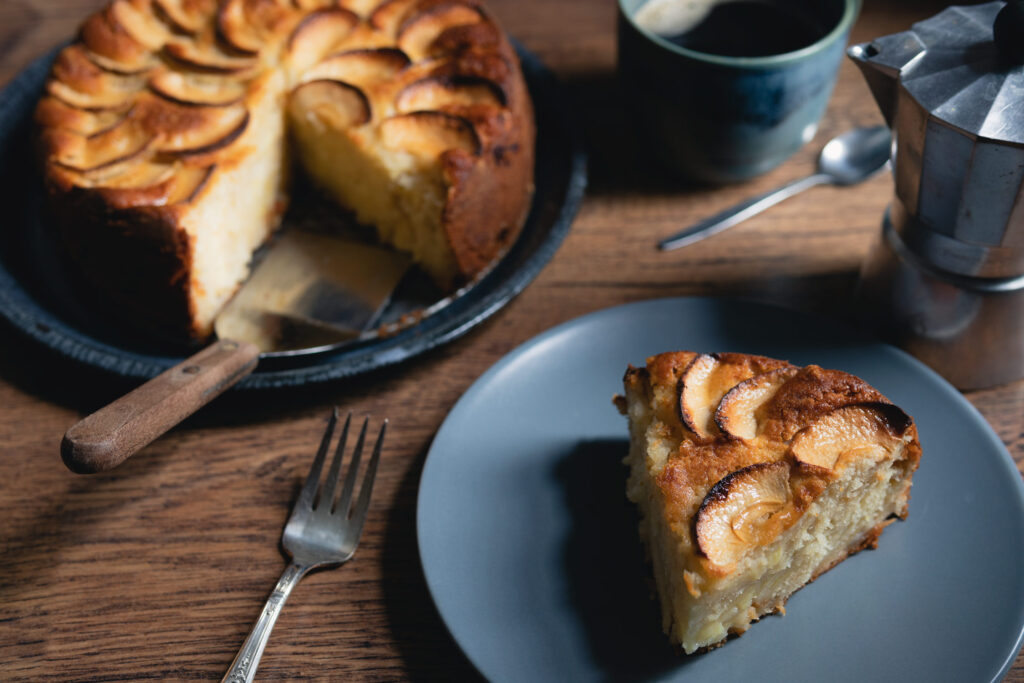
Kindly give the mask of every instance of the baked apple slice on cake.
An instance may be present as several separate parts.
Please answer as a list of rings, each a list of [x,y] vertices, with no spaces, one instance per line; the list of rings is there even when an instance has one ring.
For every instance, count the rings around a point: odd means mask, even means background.
[[[629,418],[631,439],[627,494],[641,512],[640,533],[651,558],[666,634],[688,654],[722,644],[730,634],[741,634],[762,615],[782,611],[788,596],[856,551],[875,546],[884,527],[907,514],[911,479],[922,455],[913,419],[866,383],[848,373],[811,366],[800,368],[778,360],[744,354],[673,352],[650,357],[645,368],[629,368],[624,378],[625,394],[615,402]]]

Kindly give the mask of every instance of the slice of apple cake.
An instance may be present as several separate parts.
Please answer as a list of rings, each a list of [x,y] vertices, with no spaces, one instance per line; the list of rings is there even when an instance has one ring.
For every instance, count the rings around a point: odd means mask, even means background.
[[[856,551],[875,546],[884,527],[907,512],[912,477],[922,453],[913,420],[876,390],[851,374],[812,365],[803,368],[765,357],[731,353],[703,354],[685,351],[665,353],[649,358],[645,368],[630,367],[624,377],[625,395],[615,401],[629,419],[631,440],[627,494],[641,512],[640,532],[651,557],[665,632],[688,654],[722,644],[730,634],[741,634],[762,615],[780,611],[791,594]]]

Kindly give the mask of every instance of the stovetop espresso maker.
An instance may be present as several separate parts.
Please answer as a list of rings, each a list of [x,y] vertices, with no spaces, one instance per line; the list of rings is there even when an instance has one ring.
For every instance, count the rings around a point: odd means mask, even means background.
[[[893,133],[894,198],[883,219],[882,231],[862,267],[858,296],[861,313],[891,338],[962,389],[989,387],[1024,377],[1024,65],[1024,4],[993,2],[980,5],[949,8],[903,32],[851,47],[847,53],[861,69]]]

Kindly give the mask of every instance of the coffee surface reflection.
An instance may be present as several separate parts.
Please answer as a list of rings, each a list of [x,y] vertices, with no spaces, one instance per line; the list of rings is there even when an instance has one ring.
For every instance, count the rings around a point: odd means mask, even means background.
[[[821,25],[813,16],[801,9],[799,1],[791,0],[650,0],[637,12],[637,23],[647,30],[685,48],[703,53],[733,57],[760,57],[788,53],[810,46],[823,37],[830,27]]]

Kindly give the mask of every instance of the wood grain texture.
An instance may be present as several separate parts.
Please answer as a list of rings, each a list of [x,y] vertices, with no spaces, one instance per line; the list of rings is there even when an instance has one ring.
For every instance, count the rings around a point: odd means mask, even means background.
[[[114,471],[88,477],[73,475],[60,463],[59,442],[67,427],[127,389],[122,382],[68,366],[0,327],[0,661],[0,679],[11,681],[81,680],[220,679],[285,564],[276,543],[313,454],[330,406],[392,419],[365,533],[355,560],[338,570],[311,575],[298,587],[282,614],[261,665],[261,679],[464,680],[475,675],[441,624],[426,591],[416,549],[414,508],[420,472],[429,443],[451,406],[480,374],[517,345],[557,323],[612,305],[662,296],[733,293],[843,317],[848,315],[855,274],[891,193],[891,180],[879,176],[854,191],[819,187],[698,245],[664,255],[652,248],[657,239],[742,199],[811,171],[820,143],[850,126],[882,121],[856,68],[844,62],[832,102],[816,140],[778,170],[745,185],[714,190],[680,184],[659,174],[632,138],[630,115],[615,86],[615,4],[610,0],[491,0],[492,9],[508,30],[559,74],[576,106],[590,149],[591,184],[587,200],[565,244],[535,283],[493,319],[464,338],[405,365],[325,387],[252,395],[227,394]],[[0,82],[68,36],[100,0],[5,0],[0,3]],[[1000,434],[1018,463],[1024,462],[1024,382],[968,395]],[[899,30],[941,8],[941,2],[868,0],[851,39],[858,41]],[[1019,658],[1007,680],[1024,682],[1024,659]]]

